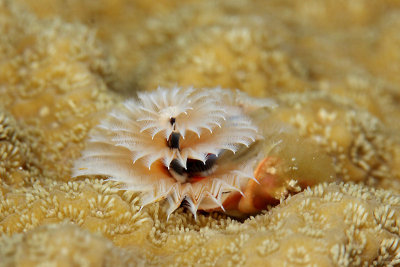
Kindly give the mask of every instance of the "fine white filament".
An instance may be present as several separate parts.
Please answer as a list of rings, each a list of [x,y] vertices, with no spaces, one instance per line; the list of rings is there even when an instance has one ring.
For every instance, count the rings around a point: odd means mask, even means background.
[[[242,164],[217,163],[213,171],[203,178],[194,182],[186,181],[179,181],[172,176],[169,169],[173,160],[177,161],[182,167],[186,169],[188,159],[205,162],[211,154],[217,156],[224,151],[236,152],[241,148],[251,145],[258,137],[257,128],[252,123],[250,118],[245,115],[245,109],[242,105],[244,94],[218,88],[209,89],[177,88],[170,89],[160,88],[150,93],[140,93],[137,99],[127,100],[122,107],[111,111],[105,119],[92,131],[86,148],[82,153],[82,157],[76,161],[73,172],[73,176],[95,175],[103,175],[112,180],[126,183],[124,189],[142,192],[142,206],[167,198],[169,204],[168,216],[183,202],[195,216],[198,209],[223,208],[222,202],[225,192],[240,191],[240,184],[245,180],[253,178],[252,167],[250,163]],[[168,140],[173,131],[180,134],[180,149],[174,149],[168,146]]]

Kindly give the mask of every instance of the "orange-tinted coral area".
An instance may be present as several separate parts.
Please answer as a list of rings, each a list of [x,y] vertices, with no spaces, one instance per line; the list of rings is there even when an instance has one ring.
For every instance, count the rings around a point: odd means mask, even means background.
[[[0,0],[0,265],[50,265],[125,266],[131,263],[151,265],[169,265],[326,266],[380,266],[400,264],[400,134],[400,44],[398,36],[400,21],[400,4],[396,1],[345,0],[193,1],[102,0],[98,1]],[[265,155],[282,160],[276,170],[287,178],[273,193],[283,192],[285,197],[278,205],[241,221],[220,213],[199,213],[197,220],[182,207],[166,219],[166,205],[162,202],[152,204],[140,211],[140,197],[128,191],[118,191],[118,184],[94,178],[71,179],[70,169],[84,147],[88,132],[109,109],[140,91],[154,90],[157,86],[170,87],[180,86],[237,88],[255,97],[270,97],[279,105],[276,109],[252,115],[260,124],[265,141]],[[296,182],[313,186],[299,193]],[[341,182],[319,185],[328,176]]]

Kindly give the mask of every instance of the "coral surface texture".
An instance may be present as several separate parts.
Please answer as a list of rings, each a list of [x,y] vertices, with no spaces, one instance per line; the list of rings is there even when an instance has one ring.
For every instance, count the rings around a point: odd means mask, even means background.
[[[160,1],[138,0],[0,0],[0,266],[314,266],[400,266],[400,2],[393,0],[268,0],[176,0]],[[246,125],[247,114],[257,126],[241,132],[233,126],[232,136],[239,136],[245,146],[262,139],[263,145],[256,151],[263,157],[276,160],[274,175],[283,179],[273,185],[263,184],[266,194],[274,199],[261,211],[238,216],[217,210],[198,209],[193,198],[190,206],[178,205],[188,199],[184,193],[172,208],[168,200],[149,195],[148,205],[143,205],[143,194],[123,186],[120,179],[109,180],[94,174],[101,166],[106,172],[116,164],[91,161],[92,172],[74,177],[73,170],[88,147],[88,139],[104,117],[113,110],[122,110],[123,103],[132,103],[132,109],[137,108],[137,102],[125,102],[142,95],[150,96],[158,87],[165,88],[166,99],[183,101],[172,88],[216,88],[209,97],[213,99],[223,98],[222,91],[231,90],[239,97],[229,103],[232,117],[246,113],[239,122]],[[207,117],[217,125],[223,123],[210,107],[203,106],[199,96],[197,106],[203,113],[192,112],[188,106],[188,126],[196,116]],[[233,142],[211,141],[210,153],[186,152],[193,158],[204,161]],[[253,109],[264,99],[275,104],[273,108],[259,110]],[[135,151],[150,154],[145,145],[134,143]],[[166,166],[178,171],[171,158]],[[180,147],[170,140],[162,146]],[[210,131],[219,132],[218,127],[207,125]],[[220,200],[219,191],[214,189],[214,199]],[[180,156],[183,166],[188,156]],[[150,147],[156,143],[146,139]],[[167,149],[165,155],[176,153]],[[103,129],[102,137],[109,133]]]

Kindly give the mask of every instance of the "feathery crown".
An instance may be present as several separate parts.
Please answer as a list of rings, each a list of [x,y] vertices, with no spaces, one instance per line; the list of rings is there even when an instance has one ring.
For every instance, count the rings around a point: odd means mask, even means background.
[[[184,201],[195,216],[197,209],[222,208],[223,194],[234,190],[239,191],[242,181],[253,177],[251,164],[222,164],[219,159],[223,153],[234,153],[240,148],[252,144],[258,136],[257,130],[240,105],[243,101],[244,94],[216,88],[199,90],[175,88],[171,89],[159,88],[151,93],[140,93],[137,100],[127,100],[121,108],[112,111],[93,131],[87,146],[83,153],[82,158],[76,161],[73,176],[92,175],[104,175],[113,180],[126,183],[125,189],[142,192],[142,206],[167,198],[169,203],[168,216]]]

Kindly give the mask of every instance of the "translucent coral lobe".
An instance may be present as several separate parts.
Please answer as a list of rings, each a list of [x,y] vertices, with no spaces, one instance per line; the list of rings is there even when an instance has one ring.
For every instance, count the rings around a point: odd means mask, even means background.
[[[240,191],[241,184],[253,177],[250,162],[232,163],[219,161],[220,154],[237,152],[241,147],[247,147],[258,138],[257,128],[238,103],[243,101],[244,95],[218,88],[209,89],[177,88],[169,89],[159,88],[151,93],[140,93],[137,99],[127,100],[122,107],[114,110],[93,130],[87,145],[80,159],[75,163],[73,176],[94,175],[103,175],[112,180],[126,183],[124,189],[142,192],[142,206],[167,198],[169,215],[184,202],[194,215],[198,209],[222,208],[224,192]]]

